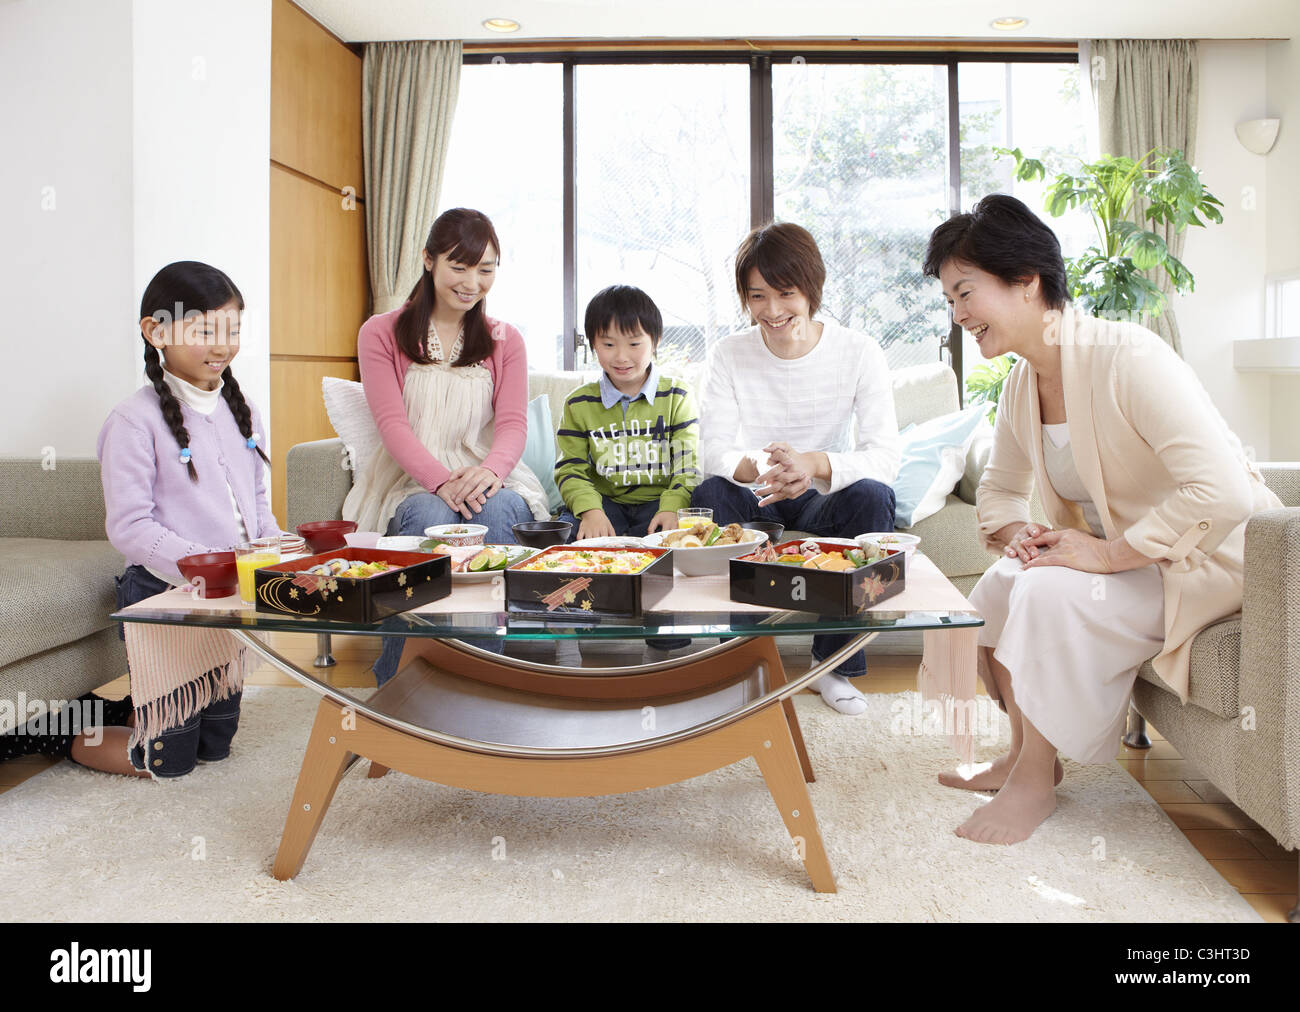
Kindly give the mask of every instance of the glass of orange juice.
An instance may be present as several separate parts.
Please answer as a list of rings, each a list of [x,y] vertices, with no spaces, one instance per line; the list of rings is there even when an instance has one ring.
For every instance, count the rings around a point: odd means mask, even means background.
[[[241,600],[245,603],[254,603],[254,571],[261,567],[275,564],[280,561],[280,537],[269,537],[251,540],[235,546],[234,551]]]
[[[709,508],[685,508],[677,510],[677,517],[679,529],[689,529],[701,522],[707,523],[712,521],[713,511]]]

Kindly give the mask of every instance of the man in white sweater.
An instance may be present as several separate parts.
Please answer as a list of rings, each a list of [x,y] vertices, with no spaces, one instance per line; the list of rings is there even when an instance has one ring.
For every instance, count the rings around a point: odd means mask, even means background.
[[[782,222],[757,228],[743,241],[736,255],[736,282],[741,301],[756,325],[719,341],[711,351],[700,406],[700,461],[707,478],[696,488],[691,504],[713,509],[716,523],[768,520],[821,537],[845,537],[893,529],[900,444],[889,372],[883,352],[874,339],[831,322],[816,321],[826,270],[813,236],[797,225]],[[865,674],[865,655],[860,651],[819,680],[816,687],[826,703],[844,714],[865,711],[865,697],[845,678]],[[813,655],[818,662],[840,648],[850,636],[814,636]]]

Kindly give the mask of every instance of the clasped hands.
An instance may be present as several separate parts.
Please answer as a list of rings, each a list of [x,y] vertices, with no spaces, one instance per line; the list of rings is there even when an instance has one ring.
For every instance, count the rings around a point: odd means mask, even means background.
[[[1025,525],[1009,538],[1004,553],[1009,557],[1019,558],[1025,568],[1044,566],[1059,566],[1084,572],[1106,574],[1121,572],[1151,564],[1154,560],[1141,555],[1122,538],[1113,542],[1071,529],[1055,530],[1035,523]]]
[[[501,480],[493,471],[481,465],[469,467],[461,467],[453,470],[443,484],[438,487],[436,494],[452,509],[458,512],[468,521],[481,512],[487,500],[503,486]]]
[[[810,489],[817,471],[817,454],[798,452],[786,442],[779,441],[768,444],[763,450],[768,456],[769,469],[760,474],[748,457],[738,470],[737,479],[756,482],[755,493],[761,497],[758,504],[761,507],[777,501],[796,499]],[[746,470],[755,472],[753,476],[746,476],[739,473]]]

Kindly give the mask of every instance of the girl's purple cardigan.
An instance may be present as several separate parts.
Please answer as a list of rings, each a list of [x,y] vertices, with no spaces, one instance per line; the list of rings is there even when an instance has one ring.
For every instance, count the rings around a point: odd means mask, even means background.
[[[185,582],[175,563],[185,555],[230,550],[239,535],[227,488],[228,481],[250,537],[276,536],[281,532],[270,509],[265,464],[257,452],[248,447],[224,398],[209,417],[180,405],[199,482],[193,482],[180,458],[180,450],[163,417],[157,393],[146,385],[115,407],[100,431],[97,448],[106,505],[106,528],[109,542],[125,556],[128,565],[141,564]],[[260,447],[267,448],[258,410],[249,402],[252,424]]]

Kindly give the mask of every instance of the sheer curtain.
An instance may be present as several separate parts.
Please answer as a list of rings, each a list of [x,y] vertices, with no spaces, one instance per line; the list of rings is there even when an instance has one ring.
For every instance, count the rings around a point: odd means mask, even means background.
[[[421,254],[437,205],[460,82],[462,47],[460,41],[367,43],[363,59],[362,117],[368,254],[375,314],[389,311],[402,305],[422,270]]]
[[[1198,84],[1197,42],[1188,40],[1093,40],[1090,45],[1091,58],[1090,77],[1099,120],[1099,144],[1101,153],[1139,158],[1154,147],[1180,149],[1189,162],[1194,164],[1197,118]],[[1173,256],[1181,258],[1186,233],[1175,233],[1170,226],[1144,220],[1145,204],[1134,203],[1133,220],[1163,236]],[[1182,356],[1179,332],[1173,309],[1167,307],[1163,314],[1148,324]],[[1167,295],[1172,288],[1162,271],[1156,280]]]

